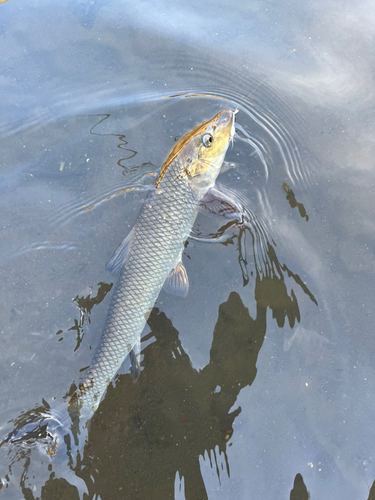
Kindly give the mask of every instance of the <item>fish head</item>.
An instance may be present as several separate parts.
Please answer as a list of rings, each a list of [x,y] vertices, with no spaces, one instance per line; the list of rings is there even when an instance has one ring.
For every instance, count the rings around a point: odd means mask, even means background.
[[[236,112],[229,110],[224,110],[215,115],[208,123],[198,138],[196,164],[219,171],[221,167],[230,142],[232,142],[235,131],[234,125]]]
[[[222,110],[211,119],[199,124],[184,135],[176,144],[172,149],[164,162],[155,186],[158,187],[170,165],[176,160],[181,166],[180,176],[188,179],[192,187],[200,191],[205,191],[213,186],[218,175],[223,162],[230,142],[232,142],[235,131],[234,124],[237,111],[227,110]]]
[[[186,155],[184,172],[193,188],[203,193],[213,186],[222,166],[229,144],[233,139],[235,131],[234,125],[235,121],[235,112],[230,110],[223,110],[215,115],[211,120],[204,122],[195,137],[191,139],[190,143],[186,149]]]

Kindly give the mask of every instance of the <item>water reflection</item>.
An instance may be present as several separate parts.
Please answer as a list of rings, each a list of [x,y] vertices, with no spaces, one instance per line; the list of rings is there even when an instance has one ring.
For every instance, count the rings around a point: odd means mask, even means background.
[[[298,473],[295,477],[293,488],[290,494],[290,500],[309,500],[310,496],[310,495],[303,480],[303,479],[302,475]]]
[[[296,200],[293,190],[289,187],[287,183],[284,182],[282,186],[287,195],[286,198],[289,203],[289,204],[292,209],[297,207],[300,215],[303,218],[305,218],[306,222],[310,219],[306,212],[304,205]]]
[[[129,375],[119,375],[115,388],[110,388],[105,399],[93,421],[83,464],[93,476],[92,490],[104,498],[114,497],[122,489],[125,498],[147,498],[152,490],[158,489],[161,498],[173,497],[176,470],[184,478],[186,499],[208,498],[199,468],[199,457],[204,455],[206,451],[224,453],[228,475],[230,471],[226,450],[233,432],[233,421],[240,412],[241,408],[230,411],[241,389],[252,384],[256,376],[256,361],[264,340],[266,329],[266,307],[258,306],[256,319],[252,319],[237,293],[231,293],[227,301],[220,306],[218,319],[214,331],[209,363],[201,372],[195,370],[178,337],[178,333],[164,313],[155,308],[149,320],[151,331],[145,340],[153,338],[157,340],[144,348],[143,371],[138,384],[133,384]],[[89,485],[89,479],[83,472],[82,476]],[[221,470],[214,464],[219,476]]]
[[[74,319],[74,323],[68,330],[68,332],[75,331],[76,333],[76,345],[73,351],[76,351],[80,346],[84,336],[84,327],[86,322],[90,323],[91,321],[90,317],[92,308],[102,302],[107,294],[112,289],[113,283],[109,284],[99,282],[97,293],[93,298],[91,289],[90,293],[84,297],[77,295],[72,301],[76,303],[80,313],[79,319]],[[58,330],[55,335],[59,336],[58,340],[61,341],[64,339],[63,330]]]
[[[96,327],[105,316],[105,305],[95,308],[89,337],[85,321],[81,346],[72,357],[77,329],[67,333],[77,315],[70,302],[71,296],[88,296],[81,289],[110,278],[103,275],[104,263],[115,246],[116,230],[131,213],[128,195],[123,212],[119,196],[113,203],[114,211],[93,210],[61,232],[46,230],[46,216],[59,214],[60,205],[85,198],[92,206],[116,176],[108,175],[109,157],[116,163],[120,152],[111,142],[83,134],[91,125],[74,124],[73,115],[125,110],[115,131],[126,133],[131,148],[140,152],[134,162],[159,164],[161,154],[169,148],[168,137],[179,132],[193,117],[208,113],[209,100],[179,99],[183,92],[220,94],[242,104],[253,115],[266,110],[260,125],[248,119],[240,136],[247,140],[238,158],[233,156],[246,176],[231,175],[229,185],[243,188],[247,195],[260,194],[252,206],[277,233],[277,257],[307,283],[320,303],[317,309],[294,289],[302,325],[293,332],[277,332],[276,321],[269,322],[263,354],[278,361],[268,367],[269,380],[258,379],[249,391],[254,397],[266,387],[273,388],[272,405],[261,399],[262,422],[289,408],[297,409],[300,425],[286,438],[278,428],[292,428],[295,416],[285,411],[276,432],[256,441],[251,455],[277,470],[280,455],[284,456],[293,448],[294,468],[286,463],[278,478],[256,476],[259,488],[274,478],[275,499],[280,485],[286,483],[289,494],[296,471],[301,473],[309,491],[323,499],[326,487],[337,498],[366,498],[374,475],[373,450],[374,386],[373,285],[371,277],[374,270],[373,67],[374,18],[369,2],[350,3],[328,2],[217,3],[214,16],[207,23],[207,12],[197,1],[148,4],[102,0],[71,0],[57,3],[49,1],[1,4],[0,30],[4,56],[1,62],[3,156],[1,179],[2,244],[1,255],[2,270],[2,410],[8,419],[44,396],[64,393],[80,367],[88,364],[90,351],[84,361],[79,356],[95,341]],[[140,102],[138,115],[146,115],[156,98],[176,94],[177,109],[167,117],[172,133],[157,116],[131,134],[135,106]],[[202,350],[194,336],[189,346],[183,324],[189,324],[190,308],[186,305],[177,324],[174,301],[168,311],[193,362],[201,367],[206,364],[210,338]],[[240,463],[240,481],[233,487],[233,496],[238,497],[239,484],[246,484],[252,462],[244,449],[237,449],[234,457]],[[307,225],[292,197],[286,202],[282,184],[285,180],[292,189],[297,203],[302,202],[310,219]],[[242,290],[232,280],[216,303],[211,299],[210,319],[231,289]],[[286,269],[279,288],[288,287],[289,301],[294,302]],[[241,296],[255,318],[248,285]],[[300,369],[309,385],[309,391],[298,390]],[[233,274],[237,264],[227,265],[226,258],[215,263]],[[270,110],[277,116],[266,123],[277,124],[276,132],[264,126]],[[306,465],[324,460],[321,475]],[[55,332],[61,328],[66,341],[55,344]],[[280,451],[277,457],[262,450],[273,450],[277,443]],[[59,482],[56,462],[54,476],[47,484]],[[282,378],[281,386],[272,383],[275,373]],[[86,153],[90,154],[90,172],[85,170]],[[276,317],[282,318],[283,304],[279,301]],[[33,253],[34,243],[46,249]],[[253,425],[243,425],[244,437]],[[63,172],[58,169],[60,161],[66,162]],[[251,403],[242,397],[242,408]],[[204,331],[212,333],[212,323]],[[272,300],[276,308],[277,293]]]
[[[241,406],[232,410],[242,389],[253,384],[257,373],[256,363],[266,335],[266,315],[268,307],[281,328],[287,318],[291,327],[301,318],[296,295],[293,290],[288,294],[284,274],[298,282],[298,276],[279,263],[273,246],[264,240],[261,245],[264,249],[262,269],[256,264],[255,290],[256,314],[253,319],[238,293],[232,292],[219,309],[218,317],[214,330],[209,362],[200,372],[194,368],[180,341],[178,332],[164,312],[154,308],[148,322],[151,332],[142,340],[148,344],[143,350],[142,373],[136,385],[128,374],[118,375],[115,386],[109,385],[105,398],[92,419],[83,455],[80,450],[73,456],[70,442],[66,441],[66,451],[43,465],[44,459],[36,458],[48,436],[45,427],[39,427],[39,435],[29,435],[27,442],[14,443],[10,448],[3,443],[8,452],[8,472],[11,476],[21,464],[20,486],[25,498],[35,499],[33,491],[41,491],[42,498],[50,498],[57,494],[72,498],[82,495],[87,486],[89,497],[114,498],[173,498],[176,472],[184,478],[185,498],[189,500],[208,498],[199,463],[200,457],[209,456],[219,480],[223,473],[230,475],[230,466],[226,448],[231,445],[234,419],[241,413]],[[92,308],[101,302],[112,286],[100,282],[96,296],[87,295],[73,299],[80,309],[80,317],[68,331],[77,330],[77,347],[82,339],[84,327],[89,322]],[[49,409],[45,403],[40,407],[25,413],[17,419],[16,424],[21,426]],[[33,478],[33,461],[40,462],[44,472]],[[244,245],[239,242],[238,247],[240,261]],[[300,282],[301,287],[313,299],[311,292]],[[243,239],[245,228],[236,236],[239,240]],[[255,239],[263,237],[258,233],[253,235],[253,252]]]
[[[369,495],[368,500],[375,500],[375,481],[374,481],[369,492]]]

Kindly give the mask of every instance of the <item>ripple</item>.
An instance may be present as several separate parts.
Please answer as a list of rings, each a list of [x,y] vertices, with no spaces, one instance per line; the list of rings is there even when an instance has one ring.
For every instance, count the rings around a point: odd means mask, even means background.
[[[56,116],[52,113],[53,109],[31,116],[20,123],[11,123],[0,127],[0,134],[4,137],[8,134],[30,131],[39,127],[45,127],[63,115],[67,117],[95,117],[95,123],[90,128],[90,135],[119,137],[117,147],[126,153],[117,163],[124,168],[125,180],[108,183],[101,188],[95,187],[94,193],[89,187],[90,182],[88,177],[88,194],[76,196],[65,203],[55,206],[52,213],[48,214],[47,223],[50,227],[61,227],[76,217],[121,194],[135,190],[146,191],[153,183],[153,176],[157,175],[159,167],[150,162],[129,169],[127,161],[137,154],[134,144],[129,146],[125,135],[128,127],[151,127],[154,116],[158,118],[170,107],[173,114],[186,112],[186,105],[180,106],[187,99],[207,108],[203,118],[211,115],[211,108],[224,107],[238,108],[236,128],[236,139],[249,149],[249,156],[259,164],[258,171],[263,173],[263,178],[254,190],[261,213],[268,222],[268,230],[273,227],[269,222],[274,217],[270,197],[270,182],[273,177],[278,180],[271,185],[281,188],[286,179],[291,186],[309,187],[313,176],[312,162],[302,161],[311,155],[303,146],[302,137],[307,128],[299,105],[294,107],[290,98],[271,86],[264,75],[252,73],[247,67],[231,65],[227,62],[221,65],[213,58],[200,58],[199,54],[189,60],[189,64],[178,68],[179,83],[170,88],[146,92],[133,93],[107,98],[108,91],[96,91],[88,101],[101,103],[95,108],[68,96],[54,109]],[[119,122],[124,131],[115,133],[105,133],[100,128],[116,109],[126,110],[125,122]],[[186,127],[182,122],[175,132],[180,135]],[[169,66],[164,64],[164,71],[168,74]],[[160,60],[160,55],[155,58],[154,65]],[[194,67],[194,79],[192,75],[190,67]],[[137,109],[137,113],[128,113],[132,109]],[[188,121],[186,114],[180,117]],[[145,107],[145,102],[153,105]]]
[[[118,137],[117,147],[125,153],[117,163],[125,179],[110,181],[91,187],[90,174],[83,179],[87,186],[84,194],[75,193],[67,202],[55,205],[46,217],[46,226],[56,229],[118,195],[136,190],[145,191],[149,189],[159,168],[152,156],[139,166],[129,166],[129,160],[135,156],[142,142],[129,144],[126,135],[129,129],[140,127],[147,131],[169,110],[166,120],[171,121],[171,116],[177,116],[176,124],[171,122],[171,132],[179,135],[199,119],[205,119],[220,107],[238,108],[236,128],[236,140],[241,142],[243,154],[257,165],[253,168],[260,173],[259,180],[252,190],[258,208],[257,213],[262,214],[263,220],[259,231],[254,233],[259,255],[264,254],[262,240],[256,236],[262,232],[271,240],[275,233],[272,197],[275,189],[281,191],[284,184],[306,188],[310,186],[314,176],[314,154],[305,147],[303,138],[307,134],[306,115],[301,101],[273,86],[267,73],[253,70],[250,65],[233,64],[198,51],[187,55],[186,47],[182,46],[170,60],[158,51],[152,52],[151,72],[158,66],[164,77],[155,82],[154,90],[138,91],[126,89],[122,91],[116,85],[111,88],[97,88],[83,99],[68,92],[60,92],[59,99],[55,104],[17,122],[0,124],[0,136],[29,132],[37,128],[48,127],[50,123],[64,118],[94,117],[95,123],[88,128],[91,135]],[[104,124],[112,114],[121,110],[123,114],[116,125],[116,133],[107,133]],[[164,156],[169,152],[163,148]],[[199,109],[200,117],[194,112]]]
[[[304,147],[304,137],[308,130],[306,118],[307,114],[303,110],[304,105],[301,100],[282,92],[270,84],[271,78],[264,74],[257,73],[245,65],[237,65],[217,60],[213,57],[201,56],[198,52],[195,57],[190,56],[187,63],[179,65],[178,69],[179,77],[186,82],[194,81],[195,85],[192,89],[188,82],[185,88],[170,94],[170,98],[183,97],[202,97],[226,100],[239,107],[240,111],[246,114],[250,121],[244,125],[239,113],[237,122],[252,131],[248,136],[255,139],[269,151],[273,152],[270,158],[274,157],[276,150],[281,157],[286,176],[293,185],[299,183],[309,186],[310,180],[313,154]],[[164,62],[164,69],[168,73],[168,66]],[[156,61],[161,58],[159,54],[155,54]]]
[[[237,118],[238,128],[257,154],[263,154],[262,163],[268,166],[267,179],[277,169],[282,169],[288,182],[293,185],[300,184],[309,186],[313,171],[314,155],[305,148],[303,139],[307,132],[307,121],[303,102],[297,98],[281,91],[271,84],[271,71],[267,74],[252,69],[250,65],[236,64],[216,58],[203,51],[195,51],[193,55],[182,45],[170,59],[156,50],[148,55],[150,62],[150,76],[157,69],[161,76],[153,82],[149,91],[138,91],[131,87],[125,88],[116,84],[110,88],[104,84],[88,89],[86,96],[72,94],[71,89],[61,89],[51,106],[36,109],[32,114],[14,122],[0,123],[0,136],[4,138],[10,135],[46,125],[63,117],[74,116],[96,112],[108,113],[109,109],[117,109],[137,106],[141,107],[143,103],[156,103],[155,112],[159,112],[161,106],[168,105],[162,100],[186,98],[228,101],[222,105],[238,106],[241,112]],[[147,112],[142,120],[149,118]]]
[[[269,177],[276,168],[281,168],[276,163],[275,156],[281,156],[282,164],[288,179],[293,185],[300,184],[306,186],[310,185],[311,171],[305,167],[301,159],[300,151],[301,147],[297,142],[298,135],[290,131],[288,126],[282,123],[282,119],[273,112],[260,109],[253,103],[246,101],[240,93],[234,91],[223,93],[206,91],[202,91],[198,94],[192,93],[175,94],[170,97],[198,98],[223,99],[239,108],[240,113],[237,118],[236,129],[243,133],[243,138],[239,134],[239,139],[249,143],[261,160],[264,169],[266,181],[268,181]],[[241,113],[245,114],[251,121],[246,123],[243,118],[241,120]]]
[[[66,203],[56,207],[54,213],[49,217],[48,222],[51,227],[61,227],[69,222],[74,218],[91,210],[97,207],[104,202],[108,201],[118,195],[137,190],[140,191],[148,191],[157,177],[157,173],[151,172],[146,172],[144,170],[133,172],[134,175],[130,175],[126,183],[122,182],[118,182],[106,187],[102,190],[89,195],[80,197],[79,201],[73,201],[71,200]]]

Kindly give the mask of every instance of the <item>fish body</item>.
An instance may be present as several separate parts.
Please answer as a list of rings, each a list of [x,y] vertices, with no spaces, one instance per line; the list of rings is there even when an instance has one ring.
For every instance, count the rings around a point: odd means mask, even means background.
[[[209,189],[213,187],[226,153],[229,143],[233,139],[235,111],[223,110],[210,120],[199,125],[183,136],[171,151],[163,165],[154,189],[148,194],[135,224],[130,234],[116,252],[111,263],[112,268],[120,271],[111,302],[101,340],[85,378],[71,398],[69,404],[70,412],[78,411],[82,415],[89,417],[96,409],[108,385],[133,347],[139,342],[144,326],[162,288],[167,280],[179,295],[186,295],[188,286],[186,272],[181,262],[184,245],[190,233],[198,212],[198,205]]]

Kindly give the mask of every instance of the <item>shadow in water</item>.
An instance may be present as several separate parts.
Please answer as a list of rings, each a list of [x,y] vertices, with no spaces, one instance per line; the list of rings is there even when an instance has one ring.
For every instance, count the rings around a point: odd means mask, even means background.
[[[298,473],[295,477],[293,488],[290,494],[290,500],[309,500],[310,496],[303,479],[302,475]]]
[[[270,276],[263,280],[258,277],[256,281],[255,294],[257,299],[256,317],[252,318],[237,292],[232,292],[227,301],[220,306],[217,322],[214,331],[209,363],[200,371],[195,370],[179,339],[177,331],[164,313],[155,308],[148,321],[151,331],[144,340],[155,340],[143,350],[143,372],[138,383],[134,384],[129,375],[119,375],[115,387],[109,386],[105,399],[92,419],[88,443],[86,447],[82,470],[78,474],[85,480],[90,492],[90,498],[96,494],[103,498],[174,498],[174,485],[176,472],[184,478],[185,496],[188,500],[206,499],[207,495],[200,469],[199,458],[207,453],[212,457],[219,480],[222,469],[219,465],[218,454],[224,454],[226,473],[230,476],[230,466],[226,453],[233,430],[233,422],[241,411],[240,407],[230,412],[242,388],[252,385],[257,373],[256,362],[266,334],[266,307],[274,307],[274,316],[283,324],[286,316],[292,324],[300,314],[277,276]]]
[[[64,330],[58,330],[56,333],[59,341],[63,341],[66,334],[68,332],[76,332],[76,345],[73,351],[76,351],[80,346],[84,337],[84,327],[86,322],[91,324],[91,312],[93,307],[101,303],[112,288],[113,283],[109,284],[99,282],[96,296],[92,296],[91,292],[85,297],[77,295],[73,300],[76,304],[80,313],[80,319],[74,319],[74,324],[69,328],[67,332],[64,332]]]
[[[300,320],[297,300],[289,296],[283,278],[283,271],[297,281],[296,276],[279,264],[274,254],[268,249],[269,274],[257,273],[255,281],[256,316],[252,318],[237,292],[231,292],[226,302],[220,305],[216,324],[214,330],[209,362],[201,371],[195,370],[179,339],[179,334],[165,313],[154,307],[148,321],[151,331],[143,340],[149,343],[143,350],[142,374],[136,385],[129,374],[119,375],[114,386],[109,386],[105,397],[92,419],[83,457],[78,456],[62,471],[52,458],[46,465],[48,479],[41,485],[40,496],[45,500],[54,498],[75,500],[79,498],[90,499],[157,499],[175,498],[175,479],[177,474],[183,479],[185,500],[202,500],[208,498],[200,466],[200,457],[209,457],[219,479],[223,473],[230,476],[230,466],[227,451],[233,431],[234,420],[241,412],[241,406],[232,410],[242,388],[253,385],[257,372],[257,359],[265,338],[267,309],[270,308],[279,326],[284,326],[286,318],[291,325]],[[24,462],[19,484],[24,498],[32,500],[36,498],[31,486],[29,468],[33,457],[32,449],[14,454],[11,466],[18,462]],[[296,474],[290,496],[291,500],[305,500],[310,497],[301,474]],[[90,307],[101,301],[102,293],[88,301]],[[82,479],[87,488],[87,493],[75,485]],[[87,302],[75,298],[78,304],[88,306]],[[109,290],[100,283],[103,296]],[[368,499],[374,498],[373,486]],[[27,421],[28,413],[22,416]]]
[[[369,492],[369,495],[368,500],[375,500],[375,479],[374,481],[371,488]]]
[[[288,184],[284,182],[282,186],[283,188],[286,193],[286,200],[288,201],[291,208],[298,208],[299,213],[302,218],[306,218],[305,219],[307,223],[309,221],[309,217],[303,204],[302,203],[297,201],[295,197],[295,195],[293,191],[288,185]]]
[[[230,412],[242,388],[253,383],[256,375],[256,361],[266,333],[266,308],[258,306],[256,319],[252,319],[237,293],[231,293],[227,301],[220,306],[218,319],[214,332],[209,364],[200,372],[193,368],[189,357],[183,349],[176,330],[164,313],[155,308],[148,321],[152,331],[145,340],[153,337],[157,340],[144,349],[143,372],[138,383],[134,385],[129,375],[119,375],[115,388],[109,387],[106,397],[92,421],[89,441],[86,447],[82,475],[92,494],[97,493],[103,498],[123,498],[173,498],[176,471],[185,478],[185,494],[187,499],[199,499],[208,498],[200,471],[199,457],[218,447],[220,453],[224,454],[228,475],[230,471],[226,451],[228,441],[232,435],[234,418],[241,412],[241,407]],[[220,470],[216,461],[217,472],[220,476]]]

